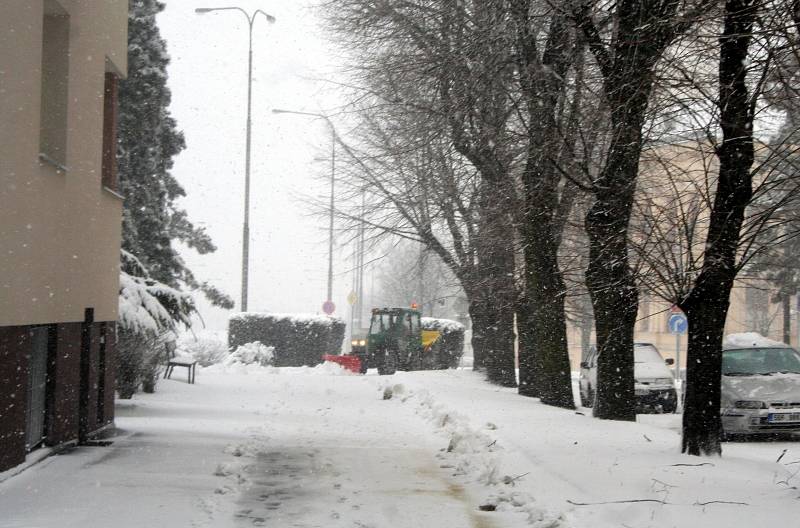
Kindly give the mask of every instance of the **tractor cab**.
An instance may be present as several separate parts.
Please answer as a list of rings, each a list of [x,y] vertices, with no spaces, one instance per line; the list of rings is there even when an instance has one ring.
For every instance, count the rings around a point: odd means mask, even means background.
[[[366,347],[353,347],[353,354],[358,356],[361,361],[361,372],[366,372],[368,368],[377,368],[381,375],[394,373],[397,369],[404,370],[411,370],[419,367],[421,361],[422,347],[421,313],[415,309],[397,308],[374,308],[366,338]]]

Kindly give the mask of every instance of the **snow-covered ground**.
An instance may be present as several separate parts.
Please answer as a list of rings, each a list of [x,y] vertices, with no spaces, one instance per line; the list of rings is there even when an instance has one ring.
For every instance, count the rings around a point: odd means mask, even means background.
[[[701,459],[679,455],[679,416],[642,416],[638,424],[594,421],[588,413],[554,409],[488,384],[470,370],[404,373],[388,377],[348,375],[336,366],[279,369],[236,365],[199,370],[196,385],[185,384],[179,375],[158,385],[158,393],[119,403],[117,410],[119,435],[111,446],[82,448],[53,457],[0,484],[0,527],[225,527],[232,526],[395,528],[486,527],[709,527],[794,526],[800,518],[800,442],[725,443],[723,458]]]

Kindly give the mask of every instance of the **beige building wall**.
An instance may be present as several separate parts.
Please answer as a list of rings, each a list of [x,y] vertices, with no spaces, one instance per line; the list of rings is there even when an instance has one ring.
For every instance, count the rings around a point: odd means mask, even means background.
[[[122,75],[126,72],[128,0],[4,0],[0,4],[0,326],[83,321],[85,308],[95,308],[95,321],[115,320],[117,316],[119,259],[122,199],[101,184],[104,83],[106,70]],[[52,140],[64,143],[62,168],[41,159],[43,25],[46,14],[68,15],[67,85],[54,87],[55,95],[45,97],[46,105],[62,91],[65,98],[65,138]],[[57,120],[63,118],[51,114],[44,116]]]
[[[693,200],[700,211],[692,228],[693,236],[691,247],[685,248],[685,235],[677,246],[683,252],[690,251],[695,262],[701,262],[706,240],[705,235],[709,219],[708,205],[703,198],[714,185],[714,178],[718,165],[717,157],[708,145],[687,142],[685,146],[672,145],[644,152],[641,161],[637,197],[640,203],[651,203],[649,214],[654,215],[662,229],[656,236],[665,237],[679,219],[679,202],[683,212],[689,211]],[[769,283],[740,279],[735,282],[731,295],[725,333],[757,332],[777,341],[783,341],[783,314],[781,305],[771,302],[777,292]],[[671,305],[651,295],[641,294],[638,317],[634,337],[637,342],[653,343],[665,358],[675,358],[679,349],[682,368],[686,366],[687,335],[677,337],[668,331],[668,321],[671,314]],[[578,370],[581,359],[581,330],[570,323],[568,327],[568,341],[572,370]],[[795,295],[791,301],[791,345],[799,348],[797,300]],[[747,297],[755,290],[760,291],[763,302],[759,307],[747,302]],[[653,259],[669,260],[669,244],[665,244],[666,251],[653,253]],[[675,266],[671,260],[664,266]],[[642,228],[647,237],[648,226]],[[592,332],[592,344],[596,337]],[[639,236],[632,231],[632,237]],[[632,221],[636,222],[636,212]],[[757,146],[757,155],[761,149]]]
[[[635,341],[653,343],[665,358],[676,358],[677,345],[680,345],[681,366],[685,368],[686,362],[687,338],[685,334],[677,338],[668,332],[668,320],[671,314],[671,305],[662,301],[641,299],[638,320],[635,330]],[[753,287],[740,281],[734,287],[731,296],[731,303],[726,323],[725,333],[759,332],[774,340],[783,341],[783,325],[782,308],[780,304],[769,303],[764,313],[760,313],[758,317],[754,317],[754,310],[748,306],[746,299],[747,289]],[[576,326],[568,325],[568,339],[572,369],[577,371],[581,358],[580,331]],[[798,349],[798,333],[796,305],[797,299],[792,297],[791,335],[790,344]],[[770,297],[775,292],[768,292]],[[592,338],[594,344],[594,332]]]

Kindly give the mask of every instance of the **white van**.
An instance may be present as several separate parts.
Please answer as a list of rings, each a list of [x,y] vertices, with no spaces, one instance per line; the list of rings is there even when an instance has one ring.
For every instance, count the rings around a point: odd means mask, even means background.
[[[634,343],[635,379],[635,392],[637,403],[637,412],[643,412],[650,411],[654,412],[673,413],[677,408],[677,397],[673,375],[668,366],[674,364],[673,358],[664,359],[655,346],[649,343]],[[597,363],[598,353],[596,348],[593,344],[589,349],[587,356],[581,363],[579,382],[581,400],[586,407],[592,407],[595,399],[597,379]]]

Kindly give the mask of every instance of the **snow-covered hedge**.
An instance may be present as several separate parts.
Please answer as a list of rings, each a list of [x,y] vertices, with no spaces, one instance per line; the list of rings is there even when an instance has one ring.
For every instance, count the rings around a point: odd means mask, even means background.
[[[436,358],[436,363],[435,368],[445,369],[446,368],[457,368],[464,352],[464,338],[466,327],[462,324],[453,320],[422,317],[421,323],[423,330],[435,330],[440,332],[441,336],[433,346],[433,350]]]
[[[345,332],[345,323],[340,319],[332,317],[315,315],[245,312],[231,316],[229,320],[228,342],[229,348],[234,349],[238,346],[257,341],[275,349],[274,365],[279,367],[308,365],[312,366],[322,363],[322,354],[338,354],[341,348]]]

